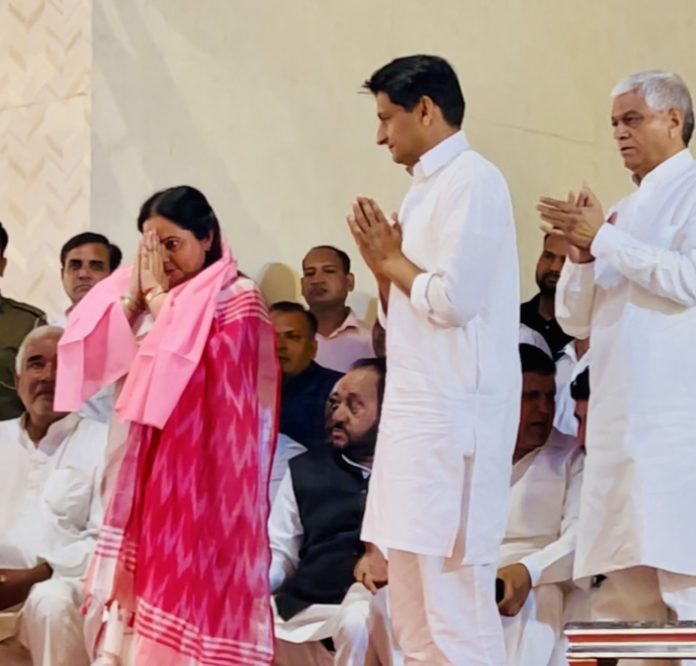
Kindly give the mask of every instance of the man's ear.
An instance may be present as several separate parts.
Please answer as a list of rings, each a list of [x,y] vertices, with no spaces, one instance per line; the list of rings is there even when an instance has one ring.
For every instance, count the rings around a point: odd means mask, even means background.
[[[355,277],[353,273],[348,273],[347,278],[347,283],[348,291],[349,293],[353,291],[354,291],[355,285]]]

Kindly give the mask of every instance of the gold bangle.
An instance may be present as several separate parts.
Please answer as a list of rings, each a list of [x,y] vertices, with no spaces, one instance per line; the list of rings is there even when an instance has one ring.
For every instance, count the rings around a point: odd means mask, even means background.
[[[143,308],[140,304],[132,299],[129,295],[123,295],[120,299],[123,306],[129,311],[133,313],[139,312]]]
[[[156,286],[147,292],[144,297],[145,303],[149,307],[153,300],[159,296],[167,293],[167,290],[160,286]]]

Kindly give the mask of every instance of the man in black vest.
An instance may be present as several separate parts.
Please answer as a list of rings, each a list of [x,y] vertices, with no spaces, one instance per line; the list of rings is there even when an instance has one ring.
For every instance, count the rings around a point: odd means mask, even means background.
[[[291,460],[273,504],[269,525],[272,554],[270,574],[276,625],[276,666],[322,666],[326,664],[356,666],[364,664],[368,647],[367,622],[371,596],[363,585],[354,581],[353,569],[363,553],[360,532],[376,440],[386,372],[385,359],[370,359],[357,362],[337,384],[327,403],[326,429],[329,445],[311,450]],[[336,652],[331,654],[331,641]]]
[[[544,337],[556,361],[560,355],[562,350],[573,339],[562,330],[555,317],[555,293],[561,270],[565,262],[568,246],[567,241],[561,237],[547,234],[544,238],[542,252],[537,262],[535,278],[540,292],[530,300],[522,304],[520,312],[521,323],[538,332]]]

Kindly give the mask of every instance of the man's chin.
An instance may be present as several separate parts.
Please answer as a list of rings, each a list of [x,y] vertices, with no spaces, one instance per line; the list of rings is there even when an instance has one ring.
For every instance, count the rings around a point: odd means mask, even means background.
[[[345,449],[348,445],[350,443],[348,438],[340,436],[335,436],[331,435],[329,439],[330,444],[337,449]]]

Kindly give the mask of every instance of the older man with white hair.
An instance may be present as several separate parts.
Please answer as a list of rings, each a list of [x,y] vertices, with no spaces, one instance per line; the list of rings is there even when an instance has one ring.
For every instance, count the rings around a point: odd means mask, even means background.
[[[53,408],[58,342],[64,330],[53,326],[44,326],[33,330],[22,342],[16,359],[17,391],[26,411],[20,418],[0,423],[0,446],[3,464],[0,468],[0,663],[4,666],[86,666],[89,662],[83,632],[81,581],[95,543],[102,516],[98,490],[107,436],[107,427],[76,414],[57,413]]]
[[[661,70],[634,74],[614,88],[611,121],[624,164],[638,189],[615,205],[606,220],[596,197],[587,189],[565,202],[544,197],[538,208],[550,229],[567,237],[573,246],[557,289],[557,317],[567,334],[592,340],[592,385],[586,441],[587,450],[575,565],[575,577],[607,576],[594,598],[593,614],[596,619],[649,620],[696,620],[696,531],[693,527],[693,508],[696,503],[696,430],[693,419],[696,390],[696,357],[693,338],[696,331],[696,163],[687,149],[695,124],[690,93],[680,77]]]

